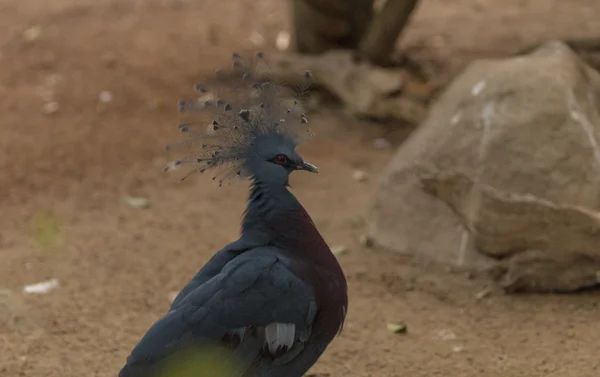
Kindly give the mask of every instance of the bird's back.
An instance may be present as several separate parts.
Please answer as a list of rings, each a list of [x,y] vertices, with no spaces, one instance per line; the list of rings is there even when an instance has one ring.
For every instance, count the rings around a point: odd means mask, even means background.
[[[318,310],[313,289],[310,285],[295,276],[285,252],[276,248],[257,247],[241,251],[230,248],[223,249],[214,256],[181,292],[167,314],[154,325],[135,347],[119,377],[162,377],[161,372],[174,363],[183,364],[178,357],[186,354],[190,348],[207,350],[215,358],[226,360],[234,367],[228,368],[221,377],[296,376],[300,377],[316,360],[328,343],[311,336],[312,327]]]

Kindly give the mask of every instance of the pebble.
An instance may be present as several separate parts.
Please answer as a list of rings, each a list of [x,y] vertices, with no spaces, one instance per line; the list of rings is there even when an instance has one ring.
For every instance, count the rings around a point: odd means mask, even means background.
[[[253,31],[250,35],[249,39],[251,43],[252,43],[256,46],[263,46],[265,42],[263,35],[256,31]]]
[[[60,282],[56,279],[52,279],[50,280],[30,285],[26,285],[23,289],[23,293],[36,294],[43,294],[48,292],[58,287]]]
[[[449,330],[445,329],[438,332],[438,335],[440,339],[445,341],[454,340],[457,338],[456,334]]]
[[[378,138],[373,141],[373,143],[374,147],[378,149],[387,149],[391,147],[391,143],[390,142],[383,138]]]
[[[491,293],[491,289],[489,288],[487,288],[479,292],[475,295],[475,299],[478,300],[480,300],[490,295]]]
[[[36,25],[26,29],[23,33],[23,39],[27,42],[32,42],[36,40],[41,36],[42,32],[42,27],[38,25]]]
[[[43,112],[47,114],[52,114],[57,113],[60,107],[58,103],[59,102],[53,101],[49,102],[48,102],[43,105]]]
[[[397,323],[388,323],[387,326],[388,331],[398,334],[403,334],[407,332],[407,327],[405,324]]]
[[[361,234],[359,237],[359,243],[363,246],[368,248],[373,246],[373,241],[370,237],[365,234]]]
[[[279,51],[284,51],[288,49],[290,44],[291,36],[290,38],[290,33],[286,31],[281,31],[277,34],[275,43],[276,47]]]
[[[124,200],[127,205],[133,208],[140,208],[144,209],[149,207],[150,205],[149,200],[145,198],[141,197],[126,197]]]
[[[367,173],[361,170],[355,170],[352,175],[352,178],[357,181],[360,182],[365,182],[367,181],[369,177]]]
[[[100,92],[98,97],[100,102],[103,103],[109,103],[113,101],[113,95],[111,92],[107,91],[104,91]]]
[[[335,255],[341,255],[345,254],[348,250],[348,248],[342,245],[339,245],[331,247],[331,252]]]

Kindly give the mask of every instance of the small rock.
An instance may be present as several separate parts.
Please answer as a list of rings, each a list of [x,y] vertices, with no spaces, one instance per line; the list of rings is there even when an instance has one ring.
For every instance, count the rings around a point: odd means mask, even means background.
[[[393,333],[400,334],[405,334],[407,331],[407,327],[405,324],[399,323],[388,323],[387,326],[387,330]]]
[[[56,279],[52,279],[50,280],[30,285],[26,285],[23,289],[23,293],[36,294],[44,294],[48,292],[53,289],[57,288],[59,285],[59,281]]]
[[[276,44],[276,48],[280,51],[284,51],[288,49],[290,44],[290,33],[286,31],[280,31],[277,35],[275,43]]]
[[[25,42],[32,42],[36,40],[41,36],[42,32],[42,28],[39,24],[34,26],[30,27],[23,32],[23,38]]]
[[[100,102],[105,104],[109,103],[113,101],[113,96],[111,92],[107,91],[102,91],[101,93],[100,91],[98,98]]]
[[[485,288],[485,289],[479,292],[475,295],[475,299],[477,300],[480,300],[490,295],[491,291],[491,289],[489,288]]]
[[[363,246],[368,248],[373,246],[373,241],[370,237],[365,234],[361,234],[359,237],[359,243]]]
[[[374,140],[373,145],[375,148],[380,149],[387,149],[391,147],[391,143],[385,139],[383,138],[378,138]]]
[[[149,207],[149,200],[145,198],[141,197],[126,197],[124,200],[127,205],[133,208],[139,208],[144,209]]]
[[[447,341],[456,339],[457,337],[455,333],[449,330],[444,329],[444,330],[439,331],[438,335],[441,340]]]
[[[368,179],[368,175],[366,172],[359,170],[355,170],[353,173],[352,178],[357,181],[360,182],[366,182]]]
[[[341,245],[339,245],[331,247],[331,252],[335,255],[341,255],[345,254],[348,250],[349,249],[345,246]]]
[[[460,345],[456,345],[452,347],[452,351],[456,353],[460,353],[460,352],[464,351],[464,346]]]
[[[252,43],[257,46],[263,46],[265,42],[263,35],[255,31],[253,31],[250,35],[249,39],[251,43]]]
[[[43,112],[46,114],[53,114],[59,111],[60,106],[59,106],[58,102],[54,101],[50,101],[52,102],[48,102],[43,105]]]

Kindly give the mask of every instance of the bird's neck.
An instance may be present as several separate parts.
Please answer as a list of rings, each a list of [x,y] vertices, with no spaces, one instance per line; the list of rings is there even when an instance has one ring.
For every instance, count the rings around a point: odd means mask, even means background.
[[[316,286],[322,287],[319,294],[323,302],[330,300],[331,296],[336,297],[336,301],[330,303],[344,308],[341,315],[342,321],[347,305],[347,288],[344,274],[336,258],[315,226],[308,213],[288,189],[285,185],[277,186],[263,184],[259,181],[254,181],[250,192],[248,204],[242,224],[242,240],[255,245],[273,245],[287,253],[291,259],[295,260],[298,276]]]
[[[247,207],[242,224],[242,239],[250,243],[274,245],[305,260],[335,268],[341,274],[337,260],[316,227],[307,212],[285,185],[276,186],[269,184],[265,184],[255,180],[251,188]]]
[[[242,236],[257,239],[272,237],[274,231],[279,230],[272,228],[278,226],[277,222],[283,219],[294,222],[302,219],[295,219],[295,214],[303,208],[293,194],[289,191],[285,185],[278,185],[270,183],[265,183],[259,180],[255,179],[252,183],[250,190],[248,202],[242,223]]]

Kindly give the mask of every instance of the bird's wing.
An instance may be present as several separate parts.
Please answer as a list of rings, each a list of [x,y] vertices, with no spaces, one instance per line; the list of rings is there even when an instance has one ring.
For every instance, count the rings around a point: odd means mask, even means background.
[[[218,275],[229,262],[242,253],[257,246],[248,243],[241,239],[229,244],[212,256],[196,274],[190,282],[181,290],[172,303],[170,310],[172,310],[178,306],[185,296],[215,276]]]
[[[274,364],[286,362],[298,355],[310,335],[310,327],[317,311],[313,289],[294,274],[285,259],[278,257],[275,248],[261,248],[248,251],[231,260],[221,272],[183,297],[178,305],[153,325],[134,348],[119,376],[157,376],[156,372],[177,355],[188,349],[207,346],[214,350],[226,340],[229,346],[227,357],[235,356],[232,360],[237,363],[231,376],[242,376],[247,369],[259,362],[264,350],[269,352]]]

